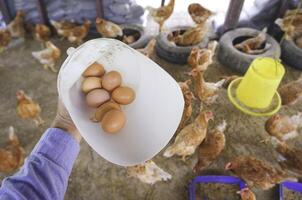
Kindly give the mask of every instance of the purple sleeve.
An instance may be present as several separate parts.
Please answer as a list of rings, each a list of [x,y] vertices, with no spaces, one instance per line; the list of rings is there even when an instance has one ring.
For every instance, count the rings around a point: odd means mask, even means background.
[[[67,187],[68,180],[75,160],[79,152],[79,143],[69,134],[60,129],[54,128],[49,128],[43,135],[31,153],[27,158],[22,168],[14,175],[3,180],[0,190],[0,199],[29,199],[34,200],[38,199],[53,200],[63,200]]]

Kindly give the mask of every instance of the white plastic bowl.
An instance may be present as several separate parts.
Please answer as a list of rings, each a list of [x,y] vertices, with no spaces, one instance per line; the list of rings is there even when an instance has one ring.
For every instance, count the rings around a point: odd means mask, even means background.
[[[180,88],[175,80],[159,66],[150,59],[123,43],[117,40],[100,38],[88,41],[76,49],[70,48],[67,50],[68,56],[61,68],[58,77],[58,92],[72,119],[85,140],[98,154],[107,160],[115,164],[125,166],[130,166],[141,163],[152,158],[165,147],[175,132],[181,119],[184,105],[183,95]],[[136,93],[136,100],[129,105],[123,107],[127,120],[125,127],[119,132],[115,134],[109,134],[104,132],[100,127],[98,123],[91,123],[90,118],[93,114],[94,110],[87,107],[84,94],[81,91],[81,75],[86,68],[95,61],[104,65],[106,71],[116,70],[121,73],[123,80],[123,84],[132,87]]]

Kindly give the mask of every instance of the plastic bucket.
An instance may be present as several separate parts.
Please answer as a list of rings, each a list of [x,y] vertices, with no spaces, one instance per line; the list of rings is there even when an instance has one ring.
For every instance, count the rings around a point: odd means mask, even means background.
[[[245,75],[239,85],[236,92],[237,98],[245,105],[252,108],[257,108],[259,109],[268,107],[270,105],[279,85],[284,75],[285,70],[282,64],[278,61],[272,58],[266,57],[264,58],[258,58],[253,61]]]
[[[119,41],[111,39],[105,39],[101,38],[88,41],[76,49],[72,48],[67,50],[68,56],[61,68],[58,77],[58,89],[59,95],[70,114],[73,121],[87,143],[100,155],[107,160],[118,165],[127,166],[135,165],[146,161],[150,159],[163,149],[172,137],[176,130],[181,119],[184,105],[183,95],[180,88],[175,80],[158,65],[148,58],[130,47]],[[81,75],[86,68],[95,61],[104,65],[106,71],[116,70],[120,72],[122,76],[124,84],[133,88],[136,93],[136,100],[129,105],[122,107],[127,119],[126,125],[119,133],[113,134],[106,134],[100,127],[98,123],[92,123],[89,118],[94,114],[94,110],[89,108],[86,104],[84,95],[81,91]]]

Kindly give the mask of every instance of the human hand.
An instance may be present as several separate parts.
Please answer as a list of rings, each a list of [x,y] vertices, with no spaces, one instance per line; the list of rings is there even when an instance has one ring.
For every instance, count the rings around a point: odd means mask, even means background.
[[[74,124],[67,110],[61,100],[59,98],[58,102],[57,113],[55,118],[51,126],[52,127],[61,129],[67,132],[76,139],[77,142],[80,142],[82,138],[82,137]]]

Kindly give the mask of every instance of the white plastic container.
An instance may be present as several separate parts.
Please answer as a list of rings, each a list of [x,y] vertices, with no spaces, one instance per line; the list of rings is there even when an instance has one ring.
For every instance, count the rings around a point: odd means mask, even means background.
[[[87,143],[101,156],[112,163],[124,166],[129,166],[141,163],[152,158],[165,147],[175,132],[181,119],[184,105],[183,95],[180,88],[175,80],[159,66],[150,59],[123,43],[117,40],[100,38],[88,41],[76,49],[70,47],[67,51],[68,56],[61,68],[58,77],[58,89],[59,95],[70,114],[73,121]],[[132,87],[136,93],[136,100],[129,105],[123,107],[127,120],[125,127],[119,132],[115,134],[109,134],[104,132],[97,123],[90,122],[90,118],[93,114],[94,110],[87,107],[84,95],[81,90],[82,72],[91,64],[96,61],[104,65],[106,71],[116,70],[121,73],[123,80],[123,84]]]

